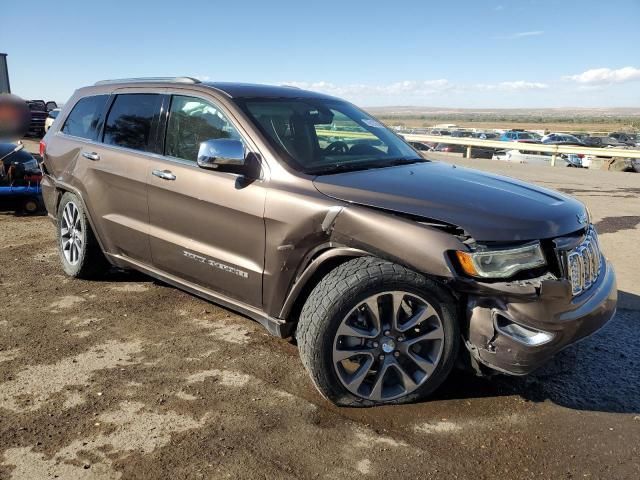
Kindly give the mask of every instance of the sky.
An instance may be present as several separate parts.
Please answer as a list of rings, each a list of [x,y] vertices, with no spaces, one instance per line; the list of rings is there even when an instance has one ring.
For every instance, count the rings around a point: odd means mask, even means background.
[[[358,0],[166,1],[129,0],[94,3],[86,0],[23,1],[3,0],[0,10],[0,52],[7,53],[12,92],[23,97],[64,102],[76,89],[102,79],[150,76],[192,76],[209,81],[232,81],[294,85],[343,97],[362,106],[419,106],[471,108],[618,107],[640,107],[640,0],[455,0],[362,1]]]

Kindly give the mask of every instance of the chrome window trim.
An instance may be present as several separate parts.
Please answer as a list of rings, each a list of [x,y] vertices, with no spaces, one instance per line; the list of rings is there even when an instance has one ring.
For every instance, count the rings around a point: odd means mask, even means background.
[[[196,168],[200,171],[206,172],[212,174],[231,176],[235,178],[239,177],[242,175],[231,172],[218,172],[210,170],[206,170],[199,167],[196,162],[194,162],[173,157],[162,155],[156,153],[143,151],[94,141],[83,138],[70,135],[57,131],[54,136],[60,136],[72,140],[78,141],[85,144],[125,152],[149,157],[154,160],[160,160],[182,165]],[[264,175],[263,175],[256,181],[265,181]],[[261,165],[264,165],[265,162],[261,160]]]

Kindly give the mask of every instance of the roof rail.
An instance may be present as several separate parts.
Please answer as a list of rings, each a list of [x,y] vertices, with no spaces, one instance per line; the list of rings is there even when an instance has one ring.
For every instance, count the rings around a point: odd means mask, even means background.
[[[202,83],[198,79],[190,77],[139,77],[137,78],[133,78],[111,79],[99,81],[94,84],[95,86],[102,85],[114,84],[123,83],[133,83],[156,82],[182,83],[186,83],[193,84]]]

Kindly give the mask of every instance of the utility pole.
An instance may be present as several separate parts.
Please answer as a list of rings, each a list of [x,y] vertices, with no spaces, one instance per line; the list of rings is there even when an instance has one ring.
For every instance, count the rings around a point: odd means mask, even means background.
[[[0,53],[0,94],[7,93],[11,93],[9,78],[7,62],[7,53]]]

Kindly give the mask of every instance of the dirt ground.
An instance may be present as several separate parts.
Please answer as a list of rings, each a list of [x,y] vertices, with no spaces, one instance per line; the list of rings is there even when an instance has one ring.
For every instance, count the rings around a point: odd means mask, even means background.
[[[66,278],[59,265],[52,226],[47,217],[17,217],[5,211],[0,218],[0,479],[167,479],[218,478],[251,479],[451,478],[640,479],[640,261],[636,253],[640,237],[640,175],[503,165],[458,159],[458,163],[499,171],[573,194],[588,204],[602,234],[601,243],[618,270],[621,301],[617,316],[602,331],[559,354],[550,364],[529,377],[480,379],[456,372],[430,401],[414,405],[361,409],[339,409],[325,402],[312,386],[291,343],[271,337],[257,323],[139,274],[113,271],[101,281],[82,281]]]

